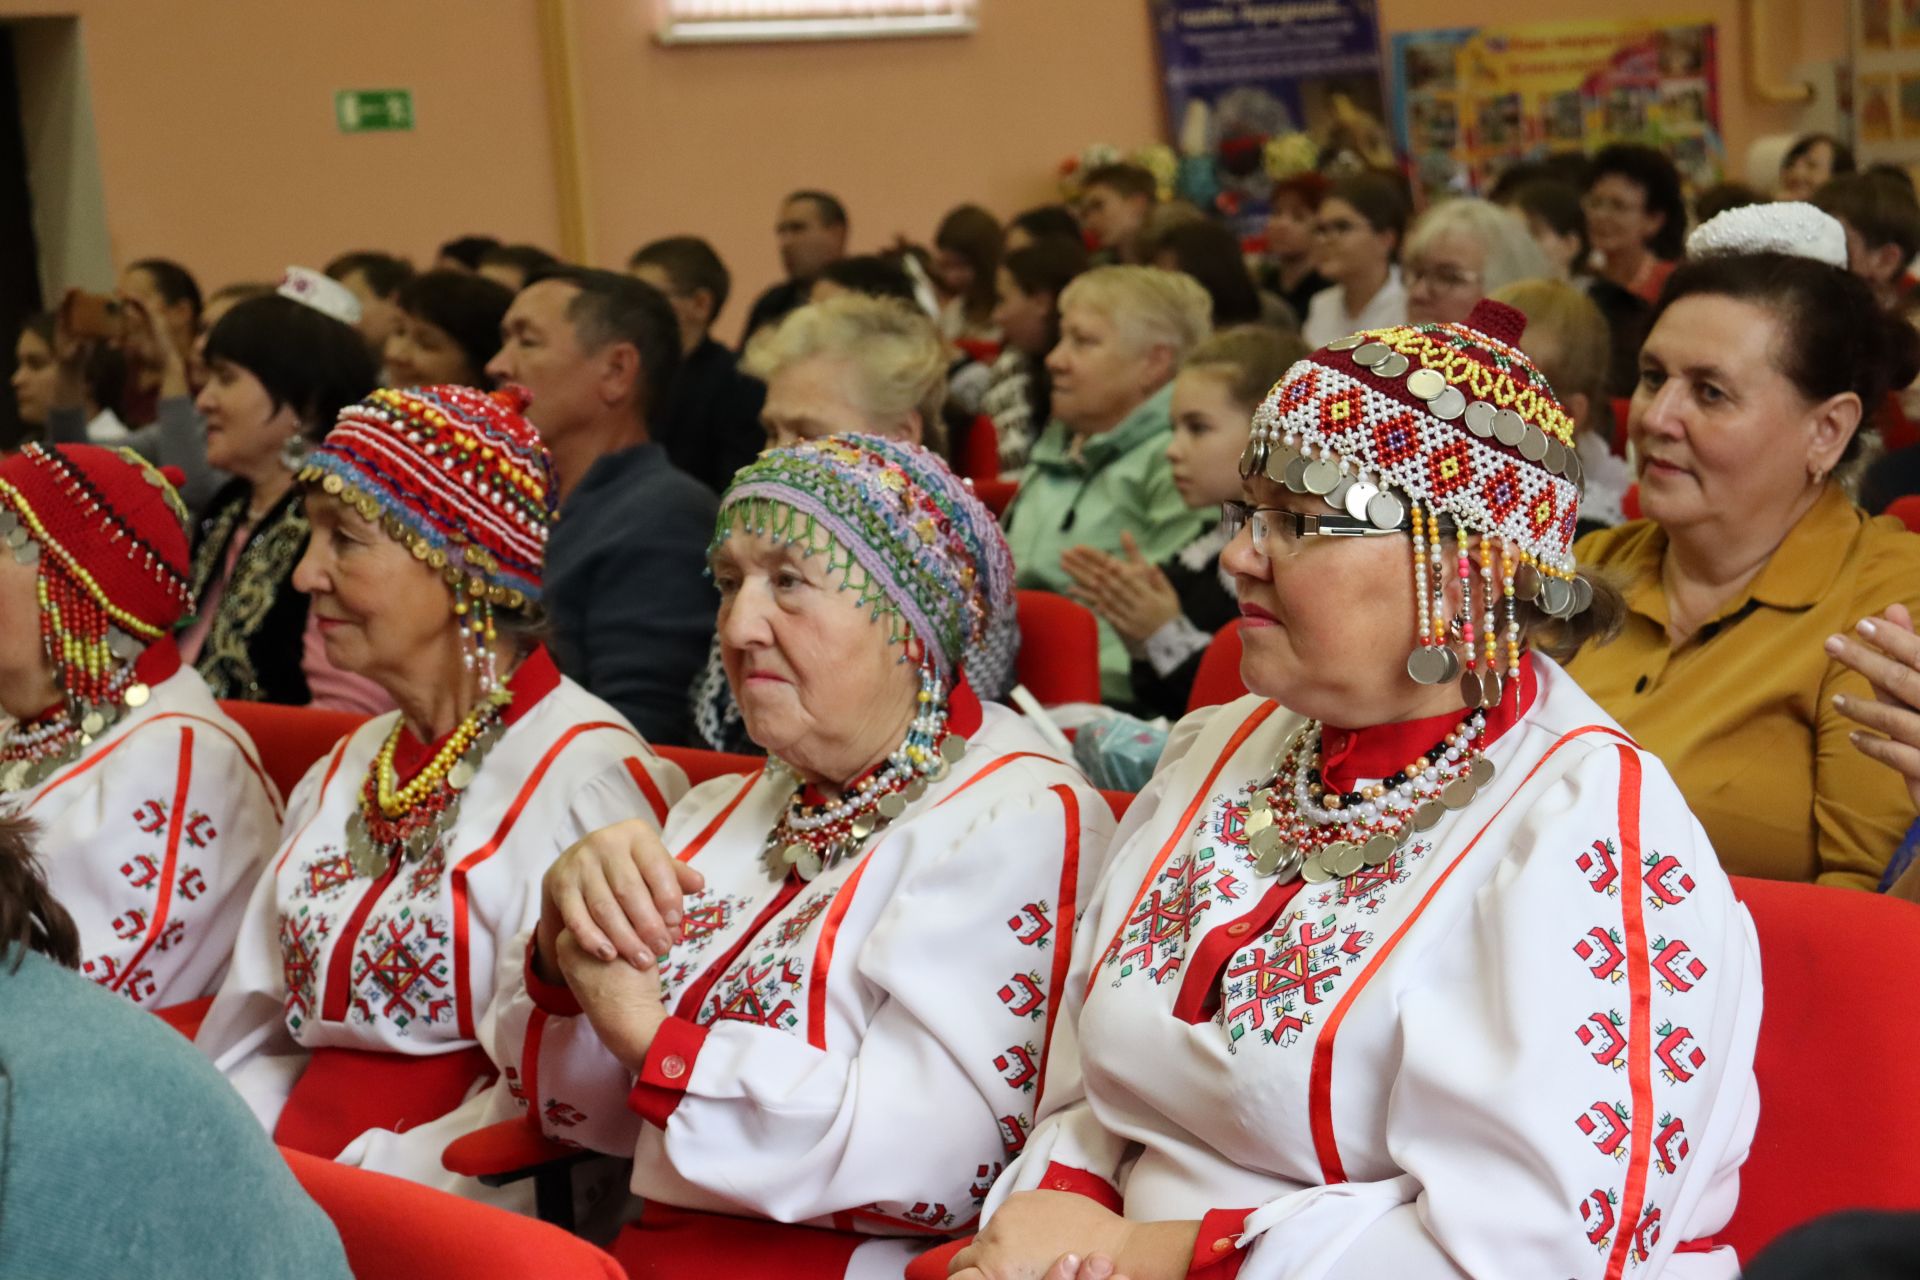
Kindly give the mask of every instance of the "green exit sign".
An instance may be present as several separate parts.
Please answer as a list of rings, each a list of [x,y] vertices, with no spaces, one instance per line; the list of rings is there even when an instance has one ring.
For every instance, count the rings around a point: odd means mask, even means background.
[[[338,127],[344,133],[383,131],[409,131],[413,128],[414,116],[411,91],[402,89],[381,90],[341,90],[335,94],[335,108]]]

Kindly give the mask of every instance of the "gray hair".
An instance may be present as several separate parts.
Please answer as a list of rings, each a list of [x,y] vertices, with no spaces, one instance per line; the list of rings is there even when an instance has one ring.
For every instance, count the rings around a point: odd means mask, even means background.
[[[904,418],[912,411],[920,414],[923,432],[937,433],[946,393],[947,354],[936,328],[927,316],[899,299],[846,294],[796,309],[777,324],[763,329],[749,342],[741,363],[743,371],[766,382],[790,366],[819,356],[846,361],[858,371],[864,410],[875,416]]]
[[[1061,311],[1077,305],[1103,314],[1136,349],[1165,344],[1172,348],[1176,367],[1211,333],[1211,298],[1197,281],[1183,273],[1149,267],[1128,265],[1099,267],[1075,277],[1058,296]]]
[[[1486,296],[1521,279],[1552,278],[1553,271],[1522,218],[1509,210],[1482,199],[1462,197],[1440,203],[1423,214],[1408,234],[1402,262],[1416,260],[1441,236],[1452,231],[1467,236],[1482,246],[1485,258],[1481,287]]]

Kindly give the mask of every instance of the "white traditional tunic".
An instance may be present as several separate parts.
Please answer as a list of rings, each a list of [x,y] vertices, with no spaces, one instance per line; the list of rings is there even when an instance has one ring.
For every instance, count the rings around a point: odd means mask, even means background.
[[[784,811],[792,786],[786,774],[718,778],[692,790],[667,821],[665,845],[705,874],[705,888],[686,902],[686,938],[670,951],[662,975],[669,1020],[655,1040],[639,1082],[601,1044],[569,995],[525,974],[495,1028],[494,1053],[508,1065],[500,1086],[522,1110],[534,1099],[545,1133],[597,1151],[634,1156],[632,1189],[649,1206],[640,1236],[657,1275],[712,1274],[700,1261],[707,1243],[750,1252],[756,1226],[792,1276],[900,1274],[906,1258],[932,1238],[968,1228],[995,1177],[1025,1140],[1046,1079],[1042,1053],[1066,978],[1082,887],[1097,873],[1113,824],[1100,794],[1021,717],[990,704],[970,735],[957,705],[949,727],[969,737],[968,754],[865,848],[806,883],[796,873],[777,880],[762,862],[762,845]],[[837,1235],[718,1218],[704,1227],[666,1206],[835,1229]]]
[[[281,1142],[399,1175],[429,1180],[439,1175],[440,1145],[407,1143],[395,1132],[445,1114],[492,1074],[477,1044],[495,1000],[499,948],[538,921],[540,877],[563,849],[596,829],[639,815],[658,821],[686,786],[683,772],[656,756],[614,709],[558,674],[545,650],[536,650],[513,675],[504,731],[486,754],[439,849],[418,863],[399,859],[372,881],[355,873],[344,845],[347,820],[359,807],[362,783],[399,713],[377,717],[344,738],[307,773],[290,800],[283,843],[251,897],[231,969],[196,1039]]]
[[[145,705],[128,711],[76,760],[29,789],[0,793],[0,812],[17,811],[39,826],[36,842],[52,893],[71,914],[79,931],[85,976],[151,1009],[199,998],[213,989],[226,965],[250,890],[278,838],[281,801],[246,733],[222,712],[196,671],[182,666],[170,639],[150,647],[136,662],[135,677],[152,690]]]
[[[1032,1143],[994,1189],[989,1213],[1012,1192],[1045,1187],[1118,1197],[1129,1220],[1202,1220],[1198,1274],[1279,1280],[1360,1277],[1734,1277],[1733,1251],[1698,1246],[1728,1221],[1758,1110],[1752,1062],[1762,1004],[1756,937],[1701,829],[1659,761],[1635,747],[1556,665],[1534,657],[1538,697],[1489,747],[1493,782],[1384,866],[1320,885],[1278,885],[1255,874],[1243,827],[1250,792],[1266,781],[1298,718],[1255,696],[1194,714],[1176,728],[1158,775],[1129,811],[1077,948],[1072,1005],[1052,1049],[1054,1088]]]

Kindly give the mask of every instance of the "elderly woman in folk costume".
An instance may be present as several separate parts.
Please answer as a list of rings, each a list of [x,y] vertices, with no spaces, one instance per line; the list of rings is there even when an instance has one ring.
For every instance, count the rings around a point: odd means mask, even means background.
[[[1021,1158],[993,1189],[984,1232],[951,1262],[954,1276],[1315,1277],[1606,1276],[1733,1277],[1735,1256],[1708,1239],[1729,1220],[1757,1111],[1752,1059],[1760,1015],[1760,970],[1751,924],[1670,776],[1530,642],[1567,643],[1611,620],[1618,599],[1577,572],[1570,554],[1578,491],[1567,474],[1572,424],[1517,346],[1523,321],[1502,303],[1482,302],[1465,323],[1375,330],[1341,339],[1292,368],[1257,418],[1226,553],[1246,620],[1243,673],[1254,695],[1183,720],[1153,781],[1130,810],[1080,936],[1045,1114]]]
[[[78,445],[32,446],[0,462],[0,810],[34,821],[50,887],[78,925],[84,974],[149,1008],[194,999],[212,989],[225,965],[249,890],[280,829],[280,801],[244,732],[221,712],[202,678],[182,662],[171,635],[189,605],[187,511],[169,480],[130,450]]]
[[[506,942],[538,919],[538,879],[562,849],[589,832],[635,814],[656,823],[684,788],[684,775],[656,757],[616,711],[559,674],[548,652],[527,635],[540,597],[542,556],[553,511],[552,468],[517,395],[445,386],[377,392],[348,410],[298,473],[314,535],[294,579],[310,596],[332,663],[377,682],[400,707],[357,728],[316,763],[291,796],[283,841],[251,897],[230,972],[196,1038],[283,1145],[413,1178],[438,1174],[440,1145],[422,1134],[496,1073],[478,1039],[496,1004],[495,968]],[[448,1122],[457,1133],[474,1122],[463,1110]]]
[[[975,697],[968,672],[1013,612],[1011,559],[992,516],[933,454],[915,444],[842,435],[774,450],[740,472],[723,500],[712,556],[727,672],[755,741],[774,758],[762,772],[706,782],[674,807],[662,834],[632,823],[570,849],[548,874],[523,986],[494,1025],[496,1055],[519,1058],[515,1095],[553,1137],[633,1159],[632,1187],[646,1211],[614,1249],[650,1276],[895,1274],[930,1239],[970,1225],[993,1178],[1024,1141],[1045,1086],[1042,1052],[1067,968],[1082,886],[1096,871],[1113,822],[1103,799],[1024,719]]]

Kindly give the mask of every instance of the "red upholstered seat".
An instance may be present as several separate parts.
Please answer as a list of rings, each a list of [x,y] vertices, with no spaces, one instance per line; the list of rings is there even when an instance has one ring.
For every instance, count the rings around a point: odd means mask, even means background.
[[[762,757],[671,746],[661,746],[654,748],[660,756],[678,766],[686,773],[690,785],[696,785],[716,777],[734,774],[741,775],[750,774],[764,767],[767,761]]]
[[[253,740],[264,768],[284,797],[288,796],[312,764],[323,756],[338,740],[362,724],[367,717],[355,713],[245,701],[221,701],[220,706]]]
[[[1629,520],[1636,520],[1642,518],[1642,510],[1639,499],[1638,484],[1632,484],[1627,487],[1622,496],[1622,513]]]
[[[1188,711],[1230,702],[1244,695],[1247,689],[1240,672],[1242,645],[1241,631],[1242,623],[1236,620],[1218,631],[1202,658],[1189,696]]]
[[[356,1169],[285,1148],[282,1152],[297,1178],[338,1228],[352,1272],[360,1280],[527,1280],[531,1278],[626,1280],[625,1271],[606,1253],[551,1225],[382,1174]]]
[[[196,1037],[198,1029],[213,1001],[213,996],[207,996],[154,1010],[155,1014],[191,1041]]]
[[[957,474],[975,481],[996,480],[1000,473],[997,432],[994,422],[989,415],[979,413],[967,427],[960,448],[955,457]]]
[[[1614,398],[1609,402],[1612,414],[1613,430],[1610,443],[1611,452],[1620,457],[1626,457],[1628,438],[1628,426],[1631,402],[1630,398]]]
[[[1893,500],[1882,513],[1899,519],[1909,531],[1920,532],[1920,495],[1908,495]]]
[[[1042,591],[1022,590],[1017,592],[1018,623],[1021,641],[1017,664],[1017,679],[1044,706],[1075,702],[1100,702],[1099,637],[1094,614],[1068,597]]]
[[[976,495],[987,508],[997,517],[1003,516],[1013,499],[1018,487],[1016,482],[996,479],[974,479],[972,483]]]

